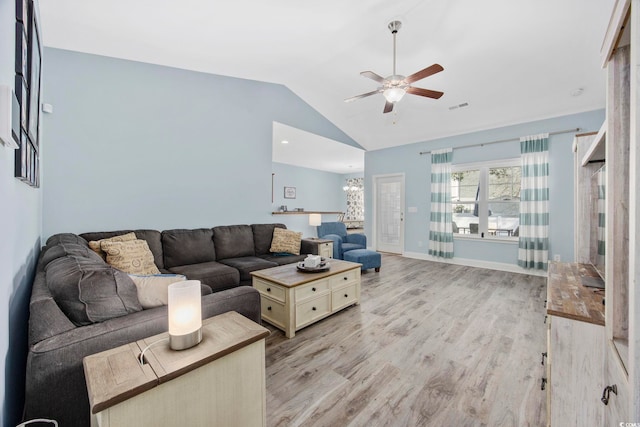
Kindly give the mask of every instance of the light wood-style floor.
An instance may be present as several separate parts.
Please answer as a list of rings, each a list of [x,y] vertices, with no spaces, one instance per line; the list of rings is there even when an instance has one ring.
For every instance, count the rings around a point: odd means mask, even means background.
[[[544,426],[546,414],[545,393],[539,388],[544,369],[541,365],[541,354],[546,348],[544,317],[546,278],[383,255],[381,273],[369,270],[362,275],[361,303],[297,332],[294,338],[288,339],[278,330],[264,323],[272,331],[266,346],[267,426],[453,426]]]

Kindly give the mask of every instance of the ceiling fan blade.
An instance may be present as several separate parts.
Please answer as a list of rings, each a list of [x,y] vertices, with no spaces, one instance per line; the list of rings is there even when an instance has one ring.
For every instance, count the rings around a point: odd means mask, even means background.
[[[371,79],[380,83],[382,83],[386,80],[383,77],[371,71],[364,71],[360,73],[363,76]]]
[[[409,84],[427,77],[437,73],[443,71],[443,67],[438,64],[434,64],[430,66],[411,75],[405,78],[406,83]]]
[[[408,87],[405,92],[415,95],[432,98],[435,99],[439,99],[444,93],[439,91],[435,91],[421,88],[412,87]]]
[[[383,112],[384,113],[388,113],[392,111],[394,106],[394,103],[387,101],[386,100],[385,106]]]
[[[350,102],[366,97],[379,93],[383,90],[379,89],[377,90],[366,93],[358,95],[345,99],[344,102]]]

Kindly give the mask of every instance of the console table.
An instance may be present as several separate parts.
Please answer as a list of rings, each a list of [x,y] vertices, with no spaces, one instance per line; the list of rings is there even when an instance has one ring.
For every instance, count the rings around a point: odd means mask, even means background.
[[[181,427],[194,425],[221,426],[266,426],[265,349],[265,339],[269,334],[268,330],[234,311],[203,320],[202,342],[197,346],[181,351],[171,350],[165,333],[86,357],[83,361],[92,417],[92,427],[145,426],[156,426]],[[144,355],[145,364],[140,364],[139,359],[141,351],[148,347]]]

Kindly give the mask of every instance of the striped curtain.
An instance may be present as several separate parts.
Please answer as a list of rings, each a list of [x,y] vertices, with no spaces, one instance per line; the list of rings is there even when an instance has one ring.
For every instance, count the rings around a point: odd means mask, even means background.
[[[452,218],[451,195],[451,172],[452,148],[440,150],[432,151],[431,156],[431,205],[429,239],[429,255],[446,258],[453,258],[453,241]]]
[[[549,218],[549,195],[548,178],[549,172],[548,149],[548,133],[520,138],[522,175],[521,184],[518,265],[528,269],[547,269],[549,240],[548,236]]]

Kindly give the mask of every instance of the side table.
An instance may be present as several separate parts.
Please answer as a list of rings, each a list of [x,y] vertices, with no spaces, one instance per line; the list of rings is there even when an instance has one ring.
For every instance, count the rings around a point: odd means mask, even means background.
[[[328,259],[333,257],[333,241],[329,239],[313,238],[306,238],[305,240],[312,242],[313,248],[313,252],[312,254],[316,255],[320,255],[320,256]]]
[[[181,427],[193,425],[222,426],[266,426],[265,339],[270,333],[267,329],[235,312],[229,312],[203,321],[202,341],[199,345],[182,351],[171,350],[165,333],[86,357],[83,361],[92,417],[92,427],[139,426],[170,426]],[[140,354],[145,347],[144,364],[139,363]]]

